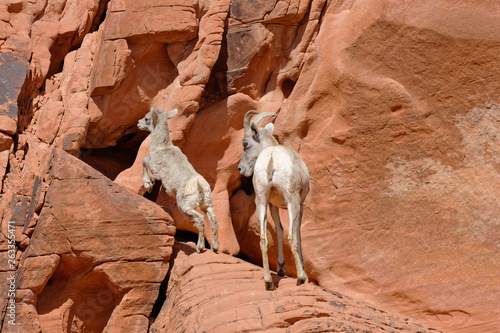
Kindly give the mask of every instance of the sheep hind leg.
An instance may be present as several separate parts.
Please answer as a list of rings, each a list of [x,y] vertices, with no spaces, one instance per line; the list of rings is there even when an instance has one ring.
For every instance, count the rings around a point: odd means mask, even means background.
[[[301,240],[300,229],[303,212],[303,206],[299,204],[288,203],[288,209],[290,224],[289,229],[289,233],[288,237],[292,252],[295,260],[297,275],[298,284],[307,283],[308,279],[303,261],[302,253],[301,248]]]
[[[277,269],[278,275],[282,276],[286,276],[285,261],[283,251],[283,229],[280,218],[279,213],[279,208],[269,203],[269,208],[276,227],[278,247],[278,260]]]
[[[214,206],[211,197],[211,191],[210,186],[203,177],[199,176],[198,183],[198,188],[200,189],[202,197],[200,207],[205,213],[207,215],[212,231],[212,238],[211,249],[215,252],[217,252],[219,248],[218,232],[218,228],[219,224],[217,220],[216,216],[214,212]]]
[[[268,250],[267,233],[266,235],[267,227],[267,221],[266,214],[267,206],[266,201],[259,200],[256,204],[257,217],[260,223],[260,246],[262,254],[263,261],[264,277],[265,286],[266,290],[273,290],[274,286],[272,282],[272,278],[270,272],[268,256]]]
[[[205,249],[204,225],[204,216],[200,213],[198,212],[194,209],[188,209],[182,212],[189,217],[194,220],[198,230],[198,239],[196,249],[198,253]]]
[[[218,222],[215,213],[214,214],[213,204],[211,204],[206,208],[205,212],[209,220],[212,230],[212,236],[213,236],[212,240],[211,249],[215,252],[217,252],[219,248],[218,231]]]

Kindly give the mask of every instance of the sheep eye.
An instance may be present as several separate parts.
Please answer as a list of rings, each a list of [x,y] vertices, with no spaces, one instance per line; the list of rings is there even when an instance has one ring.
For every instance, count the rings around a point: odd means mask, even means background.
[[[243,147],[246,148],[248,147],[248,142],[244,141],[243,143]]]

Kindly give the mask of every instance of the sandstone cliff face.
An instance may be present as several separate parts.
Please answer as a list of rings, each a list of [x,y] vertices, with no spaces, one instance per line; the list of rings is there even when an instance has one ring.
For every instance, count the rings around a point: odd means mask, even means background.
[[[500,10],[496,1],[471,1],[321,0],[297,1],[196,0],[31,1],[15,0],[0,3],[0,162],[2,235],[0,275],[8,277],[9,221],[15,221],[18,316],[23,331],[120,331],[124,326],[146,332],[160,285],[166,276],[173,240],[172,219],[179,230],[196,231],[195,226],[178,211],[173,200],[159,190],[143,199],[141,159],[148,154],[149,138],[135,126],[151,106],[167,110],[179,108],[179,116],[171,120],[171,137],[212,186],[222,251],[260,264],[259,233],[251,181],[240,176],[236,168],[241,155],[242,117],[250,109],[279,112],[274,122],[277,140],[297,150],[308,165],[312,180],[302,225],[302,245],[309,278],[322,287],[371,302],[381,308],[407,315],[448,332],[494,332],[500,324],[500,224],[498,219],[500,184],[500,101]],[[261,328],[301,327],[294,317],[276,320],[260,313]],[[152,327],[183,327],[182,318],[175,324],[165,307]],[[316,304],[320,322],[328,327],[340,312]],[[323,291],[305,285],[295,302],[309,302]],[[270,263],[275,266],[277,254],[273,221],[269,221]],[[8,285],[0,286],[0,309],[6,311]],[[361,330],[379,330],[352,319],[344,319]],[[294,274],[293,260],[286,245],[287,272]],[[180,267],[194,258],[180,255],[173,262]],[[170,298],[182,297],[169,282]],[[211,262],[213,254],[206,254],[195,260]],[[8,317],[1,313],[5,330]],[[234,313],[246,312],[244,305]],[[287,230],[287,216],[281,216]]]

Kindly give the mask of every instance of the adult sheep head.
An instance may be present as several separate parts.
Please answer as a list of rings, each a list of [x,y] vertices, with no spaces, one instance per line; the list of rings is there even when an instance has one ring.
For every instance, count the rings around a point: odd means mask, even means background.
[[[268,112],[259,113],[253,110],[249,110],[245,115],[244,120],[244,131],[243,146],[244,150],[238,167],[239,172],[244,176],[248,177],[252,175],[256,161],[262,150],[268,147],[278,145],[278,143],[272,134],[274,126],[271,122],[262,128],[258,128],[259,123],[261,122],[263,118],[276,115],[276,113]],[[256,115],[254,119],[251,121],[252,115]]]

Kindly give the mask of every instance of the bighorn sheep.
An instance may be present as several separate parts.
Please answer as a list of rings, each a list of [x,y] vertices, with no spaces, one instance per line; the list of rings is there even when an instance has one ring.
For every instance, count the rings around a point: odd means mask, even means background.
[[[289,231],[288,238],[295,261],[296,266],[298,283],[309,282],[305,270],[302,255],[301,246],[300,229],[303,212],[303,203],[309,191],[309,175],[307,167],[296,151],[288,147],[280,145],[272,134],[275,126],[271,123],[262,128],[258,128],[258,125],[263,118],[277,114],[269,112],[260,113],[253,110],[247,112],[244,118],[244,133],[243,144],[244,150],[238,168],[241,174],[247,177],[253,175],[253,184],[255,192],[256,212],[260,225],[260,244],[263,260],[265,288],[270,291],[273,287],[269,266],[267,250],[268,245],[266,233],[267,221],[267,204],[276,225],[278,248],[278,274],[283,276],[285,272],[283,250],[283,228],[280,221],[279,208],[284,208],[288,210],[289,220]],[[254,114],[258,114],[253,121],[249,121]]]
[[[179,110],[175,109],[168,113],[152,108],[138,123],[138,128],[152,132],[149,154],[143,160],[143,183],[148,193],[152,190],[154,181],[160,179],[165,190],[169,195],[175,197],[180,211],[195,221],[198,231],[198,240],[196,248],[198,252],[205,248],[204,225],[204,216],[195,209],[199,208],[205,212],[211,225],[213,236],[211,247],[215,252],[219,249],[218,234],[218,222],[214,213],[210,187],[207,181],[197,173],[186,157],[178,147],[174,146],[170,138],[167,120],[175,116]]]

